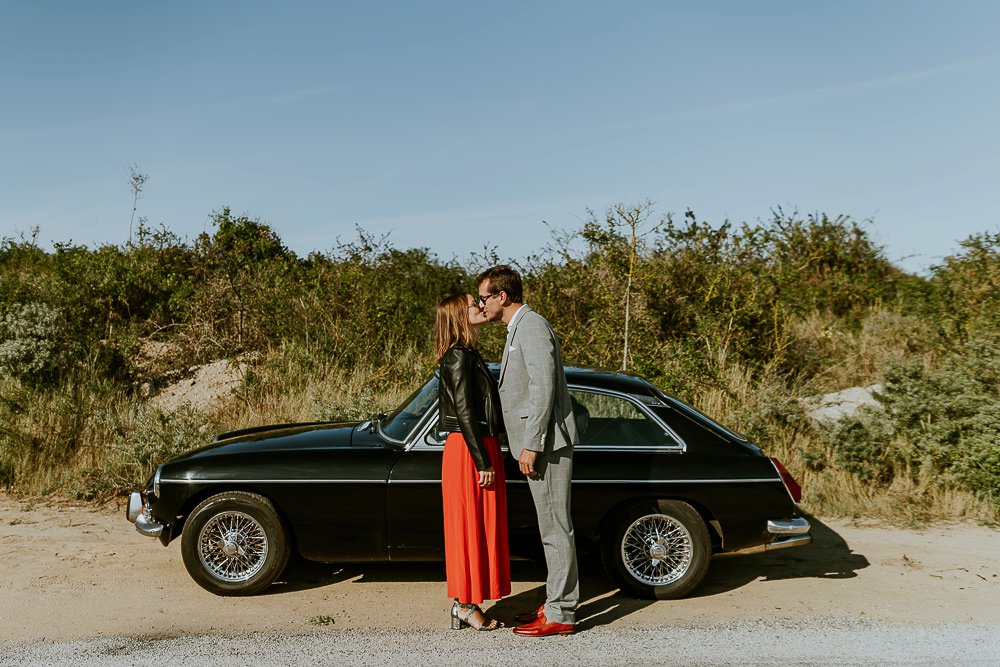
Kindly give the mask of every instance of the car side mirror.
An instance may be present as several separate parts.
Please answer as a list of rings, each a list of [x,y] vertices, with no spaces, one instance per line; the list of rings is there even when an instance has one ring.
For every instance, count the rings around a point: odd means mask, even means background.
[[[382,420],[387,416],[383,413],[377,413],[370,418],[369,423],[369,433],[376,433]]]

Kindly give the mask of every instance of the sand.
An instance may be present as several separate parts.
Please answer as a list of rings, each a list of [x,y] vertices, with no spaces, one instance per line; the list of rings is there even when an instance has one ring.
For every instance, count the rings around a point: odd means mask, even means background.
[[[63,640],[112,636],[167,637],[214,634],[272,633],[292,635],[328,628],[347,630],[375,628],[411,631],[436,630],[447,627],[449,602],[444,595],[443,564],[317,564],[294,560],[279,584],[252,598],[220,598],[196,586],[183,567],[178,540],[165,549],[158,541],[140,536],[124,517],[124,507],[23,501],[0,495],[0,640]],[[714,559],[706,581],[690,598],[671,601],[634,600],[619,594],[595,562],[581,562],[583,602],[578,613],[580,629],[715,625],[772,619],[778,623],[820,618],[848,622],[860,620],[931,627],[950,623],[1000,626],[1000,531],[975,525],[938,525],[922,530],[814,518],[814,545],[765,554]],[[536,562],[514,563],[512,596],[494,605],[491,613],[508,622],[515,613],[537,606],[543,591],[544,567]]]

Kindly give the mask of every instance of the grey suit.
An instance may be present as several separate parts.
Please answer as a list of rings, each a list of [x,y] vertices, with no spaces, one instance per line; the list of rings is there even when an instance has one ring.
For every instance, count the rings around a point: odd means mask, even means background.
[[[577,431],[557,337],[547,321],[527,305],[522,305],[507,336],[500,373],[499,393],[511,454],[517,459],[525,448],[539,453],[535,466],[539,478],[528,481],[536,510],[547,567],[545,615],[548,620],[560,623],[575,623],[575,610],[579,600],[579,582],[573,526],[570,514],[570,484],[572,476],[573,445],[577,442]]]

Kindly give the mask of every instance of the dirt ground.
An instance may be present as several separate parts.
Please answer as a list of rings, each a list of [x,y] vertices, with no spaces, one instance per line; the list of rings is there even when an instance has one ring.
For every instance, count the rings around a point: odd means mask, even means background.
[[[0,495],[0,641],[89,638],[116,635],[152,637],[267,632],[291,634],[322,628],[445,629],[450,602],[444,598],[443,564],[327,565],[293,561],[281,582],[253,598],[220,598],[201,589],[186,575],[177,541],[166,548],[136,533],[121,507],[24,502]],[[802,618],[861,619],[911,625],[959,623],[1000,624],[1000,531],[972,525],[935,526],[923,531],[814,519],[814,545],[758,555],[714,559],[706,582],[689,598],[672,601],[640,601],[621,596],[594,562],[581,562],[583,602],[579,610],[580,630],[598,627],[645,628],[684,624],[714,624],[765,618],[797,620]],[[513,593],[493,607],[493,614],[509,623],[514,614],[537,606],[543,591],[544,567],[539,563],[517,562],[513,565]]]

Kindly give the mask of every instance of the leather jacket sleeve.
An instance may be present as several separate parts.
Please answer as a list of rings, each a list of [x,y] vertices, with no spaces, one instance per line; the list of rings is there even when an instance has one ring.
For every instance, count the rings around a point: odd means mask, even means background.
[[[443,391],[448,392],[452,402],[460,429],[477,470],[483,471],[491,468],[491,462],[480,431],[473,407],[474,396],[473,383],[473,357],[471,352],[462,348],[452,347],[440,361],[440,379]]]

